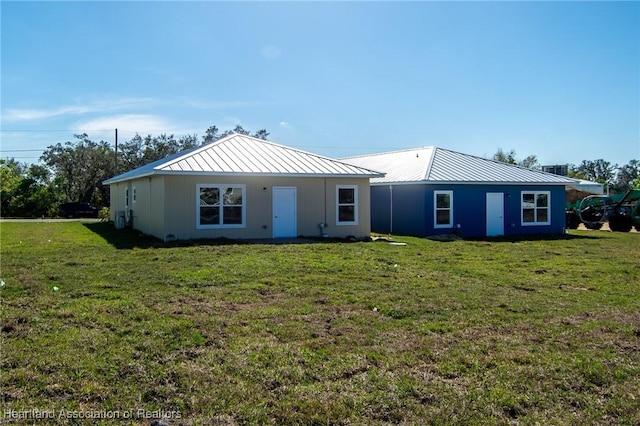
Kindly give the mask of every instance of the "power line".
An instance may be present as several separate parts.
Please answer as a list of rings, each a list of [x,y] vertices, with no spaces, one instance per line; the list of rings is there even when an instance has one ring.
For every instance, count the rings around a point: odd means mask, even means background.
[[[21,129],[0,129],[0,132],[34,132],[38,133],[49,132],[82,132],[95,131],[95,129],[92,130],[72,129]]]

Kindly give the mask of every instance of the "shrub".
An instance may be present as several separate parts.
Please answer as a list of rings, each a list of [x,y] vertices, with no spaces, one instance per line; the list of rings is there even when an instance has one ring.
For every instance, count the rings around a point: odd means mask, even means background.
[[[98,218],[102,221],[108,222],[110,219],[110,212],[108,207],[103,207],[99,210],[98,214]]]

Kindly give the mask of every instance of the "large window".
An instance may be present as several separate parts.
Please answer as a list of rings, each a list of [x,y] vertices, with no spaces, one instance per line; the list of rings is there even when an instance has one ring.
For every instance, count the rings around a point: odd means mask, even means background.
[[[434,228],[449,228],[453,227],[453,191],[434,191]]]
[[[522,191],[521,196],[522,226],[543,225],[550,225],[550,191]]]
[[[336,195],[337,200],[336,207],[336,219],[337,225],[358,225],[358,206],[357,201],[358,197],[357,190],[357,186],[342,186],[340,185],[336,187],[337,192]]]
[[[197,186],[197,200],[196,223],[198,229],[219,228],[240,228],[245,227],[246,214],[245,201],[246,185],[224,185],[202,184]]]

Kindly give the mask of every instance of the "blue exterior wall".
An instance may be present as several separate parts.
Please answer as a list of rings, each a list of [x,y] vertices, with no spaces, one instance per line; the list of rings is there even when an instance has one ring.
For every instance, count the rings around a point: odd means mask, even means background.
[[[565,230],[565,186],[529,185],[442,185],[412,184],[410,185],[393,185],[393,190],[389,191],[389,185],[371,186],[371,228],[373,232],[403,235],[423,236],[441,234],[449,234],[455,232],[456,228],[434,228],[434,190],[453,190],[453,224],[460,226],[458,232],[465,237],[486,237],[486,193],[504,192],[504,235],[562,234]],[[521,191],[550,191],[550,225],[522,226]],[[391,225],[391,195],[393,195],[393,222]]]
[[[399,235],[415,235],[420,236],[429,235],[424,218],[427,210],[424,185],[393,185],[391,190],[386,186],[371,186],[371,221],[372,231],[387,234],[391,233]],[[393,223],[391,223],[391,206],[393,206]],[[391,204],[391,195],[394,199]]]

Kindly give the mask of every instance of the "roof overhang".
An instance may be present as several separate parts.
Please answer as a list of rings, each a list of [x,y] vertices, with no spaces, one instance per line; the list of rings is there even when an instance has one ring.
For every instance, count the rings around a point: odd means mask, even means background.
[[[156,176],[214,176],[237,177],[268,177],[291,178],[345,178],[366,179],[379,178],[385,175],[381,173],[371,174],[324,174],[302,173],[271,173],[249,172],[224,172],[192,171],[164,171],[155,170],[144,173],[138,174],[134,176],[117,176],[102,182],[103,185],[109,185],[122,182],[140,179],[141,178]]]
[[[571,185],[571,182],[488,182],[466,181],[429,181],[423,180],[421,181],[414,181],[406,182],[408,181],[392,182],[371,182],[371,186],[393,186],[416,185],[445,185],[449,186],[454,185],[501,186],[564,186]]]

